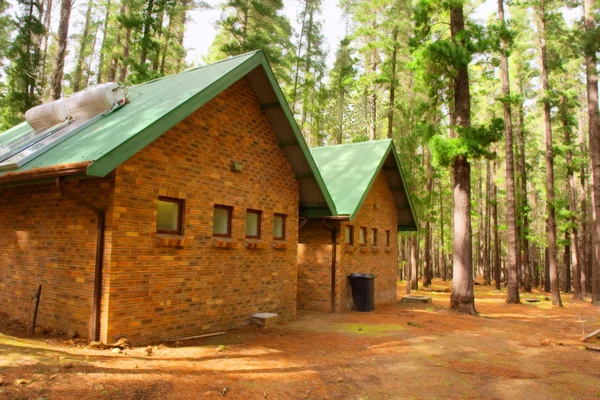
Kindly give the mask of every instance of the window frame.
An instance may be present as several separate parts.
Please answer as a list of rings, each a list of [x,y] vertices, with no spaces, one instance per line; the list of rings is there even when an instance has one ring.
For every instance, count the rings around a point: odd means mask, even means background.
[[[158,228],[158,212],[157,215],[157,224],[156,233],[161,234],[175,235],[179,235],[179,236],[183,235],[183,222],[185,206],[185,200],[180,198],[176,198],[165,196],[158,196],[158,201],[173,203],[178,204],[177,229],[175,230],[164,230]],[[158,208],[158,202],[157,204],[157,210]]]
[[[247,218],[246,221],[246,233],[245,237],[248,239],[260,239],[262,234],[262,227],[261,229],[262,221],[262,212],[261,210],[251,209],[246,209],[246,217],[248,213],[252,214],[256,214],[258,216],[257,223],[257,235],[248,235],[247,230]]]
[[[367,244],[367,228],[365,227],[360,227],[359,238],[359,242],[360,246],[366,246]],[[364,233],[363,234],[363,236],[364,242],[361,241],[360,232]]]
[[[376,247],[378,246],[378,229],[376,228],[372,228],[371,231],[371,246]]]
[[[233,210],[233,206],[229,206],[218,204],[214,204],[213,208],[213,230],[212,235],[213,237],[224,238],[231,238],[232,236],[232,228]],[[214,217],[215,213],[214,212],[217,209],[223,209],[228,211],[227,233],[224,234],[220,233],[215,233],[214,230]]]
[[[274,226],[276,216],[277,217],[281,217],[282,219],[282,236],[275,236],[274,228],[273,230],[273,239],[276,240],[285,240],[286,238],[286,224],[287,214],[279,213],[274,213],[273,216],[273,228]]]
[[[345,241],[345,244],[350,246],[354,245],[354,226],[352,225],[346,225],[346,231],[349,231],[349,241]]]
[[[385,233],[385,246],[388,247],[390,246],[390,234],[391,236],[390,230],[386,230]]]

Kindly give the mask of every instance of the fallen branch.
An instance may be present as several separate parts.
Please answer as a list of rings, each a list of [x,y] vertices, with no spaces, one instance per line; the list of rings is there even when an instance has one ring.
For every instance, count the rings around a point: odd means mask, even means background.
[[[584,336],[581,341],[584,342],[599,335],[600,335],[600,329],[597,330],[587,335],[584,335]]]
[[[166,340],[166,342],[184,341],[187,340],[200,338],[209,337],[215,336],[222,335],[226,334],[226,332],[218,332],[216,333],[212,333],[194,336],[181,338],[176,339]]]

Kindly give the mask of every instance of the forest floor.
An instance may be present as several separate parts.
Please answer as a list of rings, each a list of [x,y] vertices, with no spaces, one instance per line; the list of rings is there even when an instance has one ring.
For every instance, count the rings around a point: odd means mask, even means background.
[[[564,309],[552,307],[541,291],[522,296],[541,300],[538,304],[505,305],[504,294],[488,286],[476,286],[476,306],[481,315],[476,318],[448,311],[449,293],[415,292],[433,297],[433,304],[403,304],[380,306],[372,313],[348,313],[336,314],[300,312],[296,322],[267,329],[247,328],[228,332],[227,335],[180,343],[171,347],[157,346],[150,357],[145,352],[145,347],[127,350],[119,354],[106,350],[92,350],[64,338],[28,337],[14,324],[3,324],[0,330],[0,399],[202,399],[219,398],[242,399],[509,399],[600,399],[600,353],[588,351],[581,341],[583,319],[588,333],[600,327],[600,311],[583,301],[573,301],[570,295],[563,295]],[[448,288],[450,284],[435,279],[433,287],[439,289]],[[404,284],[399,284],[398,295],[404,295]]]

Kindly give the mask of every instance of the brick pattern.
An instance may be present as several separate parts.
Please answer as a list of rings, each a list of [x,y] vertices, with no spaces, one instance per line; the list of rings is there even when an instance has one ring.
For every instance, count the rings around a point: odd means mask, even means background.
[[[109,269],[110,283],[108,302],[109,318],[107,337],[108,341],[125,334],[135,343],[187,336],[236,327],[249,323],[251,315],[258,312],[278,312],[283,320],[295,318],[297,269],[296,264],[299,189],[292,170],[282,150],[278,147],[275,135],[248,80],[244,78],[233,85],[130,159],[117,169],[113,215],[113,245]],[[156,233],[157,199],[159,195],[185,199],[184,246],[171,246]],[[233,206],[232,238],[212,240],[213,204]],[[262,210],[262,246],[245,247],[245,212],[247,208]],[[286,233],[287,247],[273,248],[272,229],[274,212],[287,214]],[[242,172],[231,172],[231,162],[242,163]]]
[[[324,311],[331,311],[331,285],[332,235],[331,230],[318,220],[311,220],[301,227],[299,233],[298,256],[298,281],[297,308],[302,309]],[[339,223],[328,223],[329,226],[335,227],[339,230]],[[336,259],[339,264],[340,257],[339,246]],[[339,237],[336,241],[339,243]]]
[[[43,285],[37,323],[43,327],[65,331],[75,328],[83,337],[91,335],[91,321],[96,245],[97,219],[94,213],[61,194],[54,184],[37,185],[0,189],[0,296],[0,311],[7,313],[10,317],[26,322],[28,305],[39,284]],[[112,200],[113,176],[101,179],[89,179],[64,183],[67,189],[83,197],[100,208],[109,208]],[[106,239],[106,256],[110,253],[111,241],[109,233]]]
[[[337,239],[336,293],[335,312],[350,310],[353,304],[350,285],[347,275],[354,272],[369,273],[375,274],[375,304],[392,303],[396,301],[397,257],[398,246],[397,239],[397,210],[385,175],[380,171],[354,221],[337,223],[338,231]],[[298,269],[298,308],[325,311],[331,310],[331,230],[318,221],[311,221],[300,229],[299,236]],[[354,226],[354,246],[345,245],[345,228],[348,224]],[[367,228],[367,245],[363,249],[359,244],[359,231],[362,226]],[[378,249],[373,249],[370,243],[371,228],[378,228]],[[390,230],[390,247],[385,247],[385,230]]]

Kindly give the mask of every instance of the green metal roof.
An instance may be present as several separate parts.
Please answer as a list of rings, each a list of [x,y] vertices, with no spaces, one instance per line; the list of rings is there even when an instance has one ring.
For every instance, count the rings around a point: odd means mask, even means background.
[[[311,152],[324,180],[328,190],[334,201],[338,214],[348,215],[352,221],[358,213],[372,185],[380,171],[384,171],[393,194],[397,206],[399,210],[399,230],[417,230],[418,223],[402,172],[398,156],[392,139],[371,141],[311,148]]]
[[[311,209],[310,213],[324,215],[337,215],[334,205],[288,105],[263,52],[255,51],[138,85],[128,88],[128,104],[108,115],[27,163],[17,170],[0,173],[0,181],[3,175],[25,172],[30,170],[86,162],[92,163],[87,167],[87,176],[105,176],[122,163],[244,76],[248,76],[256,92],[264,112],[276,133],[279,143],[299,179],[301,192],[301,216],[304,208]],[[22,123],[0,134],[0,145],[13,138],[31,132],[31,127],[26,123]]]

